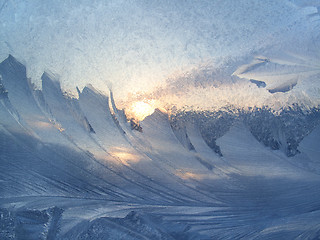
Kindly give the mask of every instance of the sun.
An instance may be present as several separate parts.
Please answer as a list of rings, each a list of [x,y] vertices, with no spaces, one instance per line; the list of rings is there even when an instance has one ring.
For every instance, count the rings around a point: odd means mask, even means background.
[[[153,102],[151,101],[137,101],[132,104],[129,110],[133,118],[134,118],[139,121],[141,121],[153,113],[155,109],[153,106]]]

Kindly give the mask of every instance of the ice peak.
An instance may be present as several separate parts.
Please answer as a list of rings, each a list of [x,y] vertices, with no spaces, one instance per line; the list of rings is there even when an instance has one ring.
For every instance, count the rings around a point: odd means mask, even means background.
[[[4,61],[0,63],[0,71],[3,72],[7,72],[7,74],[19,74],[19,77],[22,78],[26,78],[26,67],[10,54],[9,55]]]
[[[48,84],[52,86],[58,90],[61,91],[61,89],[59,80],[57,80],[56,76],[54,74],[46,72],[44,72],[41,77],[42,81],[42,88],[43,86]]]

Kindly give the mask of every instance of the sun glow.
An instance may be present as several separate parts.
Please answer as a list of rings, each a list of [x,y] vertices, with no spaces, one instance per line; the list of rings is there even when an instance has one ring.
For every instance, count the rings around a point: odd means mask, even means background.
[[[110,149],[110,154],[115,157],[123,163],[123,164],[128,165],[138,163],[140,160],[141,162],[141,157],[131,150],[126,148],[120,147],[114,147]]]
[[[131,116],[132,117],[140,121],[141,121],[145,118],[153,113],[155,109],[153,105],[154,105],[153,101],[152,100],[144,101],[146,100],[142,101],[134,102],[129,109],[129,112]]]

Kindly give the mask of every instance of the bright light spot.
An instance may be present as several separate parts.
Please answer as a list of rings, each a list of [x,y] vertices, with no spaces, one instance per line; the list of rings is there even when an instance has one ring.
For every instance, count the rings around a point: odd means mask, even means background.
[[[113,147],[112,149],[111,147],[110,154],[114,157],[115,157],[123,164],[128,165],[132,164],[137,163],[142,160],[140,156],[133,152],[129,149],[120,147]]]
[[[140,101],[133,103],[131,107],[129,108],[129,112],[132,116],[134,118],[140,121],[141,121],[145,118],[153,113],[155,109],[154,108],[152,105],[153,105],[153,101]]]
[[[196,180],[201,180],[205,177],[200,174],[198,174],[186,171],[178,170],[176,173],[179,177],[185,180],[193,179]]]

